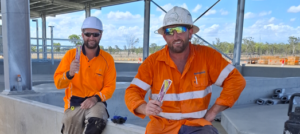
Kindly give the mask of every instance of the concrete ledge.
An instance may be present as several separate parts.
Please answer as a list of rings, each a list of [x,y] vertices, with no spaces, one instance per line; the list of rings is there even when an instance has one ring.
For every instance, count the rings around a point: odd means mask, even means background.
[[[3,134],[60,134],[62,123],[61,123],[63,115],[63,108],[34,101],[14,96],[0,95],[0,133]],[[129,124],[118,125],[113,123],[109,121],[106,128],[102,134],[116,134],[114,133],[123,134],[145,134],[145,128]]]
[[[246,107],[231,109],[229,109],[223,112],[222,113],[222,121],[221,123],[224,128],[227,132],[229,134],[282,134],[284,129],[284,124],[288,119],[287,113],[288,109],[288,104],[278,104],[280,105],[264,106],[259,105]]]

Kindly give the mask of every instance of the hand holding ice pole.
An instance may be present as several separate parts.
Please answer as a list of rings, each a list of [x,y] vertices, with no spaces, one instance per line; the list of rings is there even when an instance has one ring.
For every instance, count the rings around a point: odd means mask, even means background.
[[[172,81],[168,79],[169,80],[164,80],[164,81],[161,88],[160,92],[157,98],[157,99],[161,104],[163,101],[163,99],[167,91],[171,85],[172,83]]]
[[[78,61],[80,61],[80,57],[82,46],[81,45],[77,45],[76,48],[76,54],[75,59]],[[78,71],[75,72],[78,73]]]

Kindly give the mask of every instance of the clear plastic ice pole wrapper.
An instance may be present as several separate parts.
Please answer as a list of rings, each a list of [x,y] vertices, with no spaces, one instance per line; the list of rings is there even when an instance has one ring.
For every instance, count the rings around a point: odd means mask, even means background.
[[[171,85],[172,83],[172,81],[168,79],[169,80],[164,80],[164,82],[163,83],[159,94],[157,100],[162,103],[163,101],[163,99],[167,91]]]
[[[80,57],[82,46],[81,45],[77,45],[76,48],[76,52],[75,59],[79,61],[80,61]],[[78,71],[75,72],[78,73]]]

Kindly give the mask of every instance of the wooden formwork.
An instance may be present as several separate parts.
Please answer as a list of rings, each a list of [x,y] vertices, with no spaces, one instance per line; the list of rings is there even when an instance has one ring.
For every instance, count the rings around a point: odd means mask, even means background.
[[[260,59],[274,59],[279,58],[279,56],[260,56]]]
[[[258,62],[258,64],[268,64],[268,59],[259,59]]]
[[[300,57],[298,56],[289,56],[288,59],[288,65],[299,65],[299,61]]]
[[[284,65],[287,65],[287,58],[276,58],[272,59],[268,59],[268,65],[281,65],[282,64],[282,60],[284,60]]]

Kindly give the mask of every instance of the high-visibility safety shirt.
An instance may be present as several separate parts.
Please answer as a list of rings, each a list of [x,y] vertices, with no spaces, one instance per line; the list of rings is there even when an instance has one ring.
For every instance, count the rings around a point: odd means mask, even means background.
[[[116,71],[114,61],[112,56],[108,53],[102,50],[98,47],[96,55],[93,59],[89,60],[85,54],[85,50],[83,45],[82,50],[80,56],[80,65],[78,73],[75,74],[73,78],[69,79],[67,76],[70,69],[70,65],[75,58],[76,53],[76,49],[72,49],[67,51],[56,70],[54,75],[54,79],[55,85],[58,89],[62,89],[66,88],[64,100],[65,104],[64,108],[66,109],[70,108],[71,101],[71,97],[76,98],[77,100],[81,98],[81,100],[89,97],[96,96],[102,102],[104,102],[112,97],[113,94],[116,87]]]
[[[173,134],[178,133],[180,128],[182,125],[193,126],[199,126],[212,125],[211,123],[203,118],[207,112],[212,92],[211,86],[213,84],[223,87],[220,97],[215,101],[215,104],[232,107],[246,85],[246,81],[236,68],[225,60],[220,53],[210,47],[198,45],[189,44],[190,52],[183,73],[179,72],[175,64],[169,56],[169,50],[167,44],[165,48],[149,56],[140,66],[137,74],[125,92],[125,102],[129,110],[138,117],[144,118],[145,115],[135,112],[135,109],[145,102],[144,98],[148,90],[151,89],[149,100],[156,100],[160,91],[164,80],[170,79],[172,83],[165,95],[161,106],[162,110],[157,116],[150,116],[150,121],[147,125],[146,130],[146,134]]]

